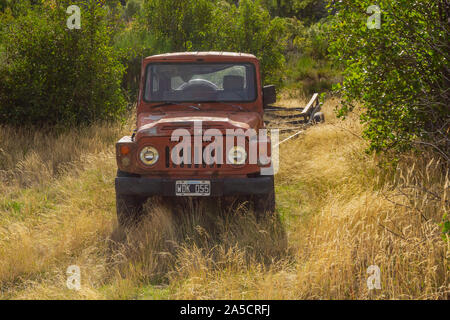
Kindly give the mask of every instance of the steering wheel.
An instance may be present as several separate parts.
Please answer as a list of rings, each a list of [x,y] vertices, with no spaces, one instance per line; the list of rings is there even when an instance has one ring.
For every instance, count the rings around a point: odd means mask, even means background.
[[[207,80],[203,79],[193,79],[179,87],[179,91],[181,89],[188,99],[192,99],[213,100],[217,97],[217,93],[219,89],[215,84]]]
[[[188,82],[182,85],[177,89],[185,91],[192,89],[190,88],[199,87],[211,89],[215,91],[219,90],[218,86],[213,83],[210,81],[203,79],[193,79]]]

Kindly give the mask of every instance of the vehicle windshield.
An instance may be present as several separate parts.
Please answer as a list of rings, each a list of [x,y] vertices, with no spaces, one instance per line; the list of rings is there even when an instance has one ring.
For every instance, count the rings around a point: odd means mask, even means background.
[[[148,102],[221,102],[250,102],[256,100],[256,84],[255,69],[253,64],[207,63],[160,63],[156,64],[150,64],[147,69],[144,99]]]

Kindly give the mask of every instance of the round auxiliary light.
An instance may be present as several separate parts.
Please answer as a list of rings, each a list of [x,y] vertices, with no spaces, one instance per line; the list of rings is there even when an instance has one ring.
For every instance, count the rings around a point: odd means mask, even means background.
[[[159,158],[159,154],[157,150],[153,147],[147,146],[142,149],[140,153],[140,160],[146,165],[153,165],[157,162]]]
[[[122,165],[126,167],[130,165],[131,161],[129,157],[124,157],[121,159]]]
[[[233,165],[240,165],[245,164],[245,162],[247,159],[247,153],[244,148],[239,146],[234,146],[236,147],[231,148],[228,153],[228,157],[229,163],[231,163]]]

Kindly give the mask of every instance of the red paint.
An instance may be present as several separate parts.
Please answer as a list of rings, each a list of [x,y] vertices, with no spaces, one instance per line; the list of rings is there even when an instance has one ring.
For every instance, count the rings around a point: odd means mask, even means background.
[[[220,176],[244,177],[250,174],[258,174],[261,168],[257,165],[247,165],[235,166],[226,164],[220,165],[195,167],[195,165],[180,167],[167,166],[165,155],[166,146],[171,148],[179,142],[171,142],[170,138],[173,131],[180,128],[187,129],[193,136],[193,121],[202,121],[203,130],[210,129],[218,129],[224,133],[226,129],[264,129],[263,114],[263,102],[259,61],[255,56],[248,54],[212,52],[194,52],[192,53],[176,53],[159,55],[145,58],[142,64],[141,79],[137,111],[137,130],[134,140],[129,137],[122,138],[117,144],[116,150],[118,167],[123,171],[149,177],[154,176],[162,177],[166,176],[175,177],[195,177],[202,178]],[[165,62],[184,63],[250,63],[254,65],[256,73],[257,99],[253,102],[234,102],[230,104],[239,106],[245,110],[241,111],[222,102],[204,102],[192,104],[201,106],[201,111],[191,110],[185,107],[173,105],[165,107],[151,109],[152,107],[161,103],[150,103],[144,101],[145,72],[149,64]],[[160,159],[156,164],[150,167],[144,165],[139,159],[139,151],[148,144],[158,149]],[[129,157],[131,163],[127,166],[123,166],[122,157]],[[125,145],[129,147],[129,152],[125,155],[121,154],[121,148]]]

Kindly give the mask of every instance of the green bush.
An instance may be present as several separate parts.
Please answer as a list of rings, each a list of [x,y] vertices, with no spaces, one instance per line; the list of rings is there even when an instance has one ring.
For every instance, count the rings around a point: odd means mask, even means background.
[[[340,70],[334,66],[328,56],[330,25],[330,18],[322,22],[306,26],[296,18],[287,19],[289,44],[286,55],[286,70],[284,78],[284,83],[287,88],[297,90],[301,96],[309,96],[314,93],[322,93],[331,91],[334,84],[336,84],[342,81]]]
[[[38,1],[40,0],[0,0],[0,12],[2,12],[6,11],[6,8],[10,10],[12,15],[16,17],[17,16],[21,15],[24,10],[25,9],[30,5],[30,1],[33,3]]]
[[[118,119],[125,108],[125,100],[120,85],[124,69],[110,44],[110,36],[104,16],[106,10],[95,2],[60,1],[57,7],[42,6],[28,7],[21,16],[14,18],[8,10],[0,16],[0,41],[3,45],[2,62],[0,66],[0,123],[9,123],[17,125],[33,124],[44,125],[73,125],[101,120]],[[81,9],[81,30],[68,30],[66,24],[68,16],[66,9],[69,5],[78,3]]]
[[[317,60],[323,60],[327,58],[329,45],[328,41],[329,37],[329,23],[317,23],[301,30],[297,35],[294,40],[294,46],[300,51],[304,54],[309,56]]]
[[[140,82],[140,78],[142,59],[151,55],[171,51],[170,42],[163,39],[158,39],[151,33],[141,28],[133,22],[130,27],[117,34],[114,39],[114,47],[119,56],[122,63],[126,68],[123,79],[122,86],[126,92],[130,101],[135,101],[137,98]]]
[[[292,52],[287,55],[287,59],[285,75],[283,80],[286,88],[296,90],[302,96],[309,96],[315,93],[331,92],[334,85],[342,81],[339,70],[333,67],[331,63],[326,59],[318,60],[307,55],[296,52]]]
[[[337,90],[343,97],[343,105],[339,112],[342,117],[353,109],[356,100],[362,102],[364,110],[362,120],[366,125],[365,136],[370,140],[372,151],[390,150],[401,152],[417,145],[428,145],[449,162],[450,84],[450,72],[449,62],[450,56],[448,3],[442,0],[425,0],[399,1],[385,0],[377,1],[381,8],[381,29],[368,29],[367,22],[369,15],[365,12],[373,4],[373,0],[343,0],[330,2],[337,12],[331,47],[332,56],[345,68],[345,81]]]
[[[158,39],[163,42],[168,41],[171,45],[172,51],[189,51],[195,48],[203,47],[203,45],[207,39],[209,30],[214,22],[212,16],[214,8],[214,3],[210,0],[198,0],[194,1],[188,0],[145,0],[143,8],[142,18],[141,20],[147,31],[152,33]]]
[[[195,1],[185,0],[145,0],[141,23],[143,28],[154,35],[163,46],[164,50],[155,50],[160,52],[175,51],[230,51],[250,53],[255,54],[261,61],[264,81],[279,84],[281,80],[284,57],[283,53],[285,33],[284,20],[279,18],[271,19],[269,13],[261,4],[259,0],[241,0],[238,6],[222,1],[200,0]]]
[[[295,17],[303,21],[308,25],[314,23],[327,16],[328,12],[326,8],[326,0],[261,0],[262,4],[269,10],[272,16],[287,17]]]
[[[217,7],[215,14],[214,23],[209,45],[212,49],[219,50],[251,53],[258,57],[261,61],[263,81],[269,83],[280,85],[282,80],[284,66],[285,60],[284,55],[284,51],[286,44],[286,24],[284,19],[278,18],[271,19],[269,12],[262,6],[260,0],[241,0],[238,7],[224,3]]]
[[[129,21],[135,17],[141,9],[141,2],[137,0],[129,0],[126,5],[125,11],[124,14],[124,18],[128,21]]]

